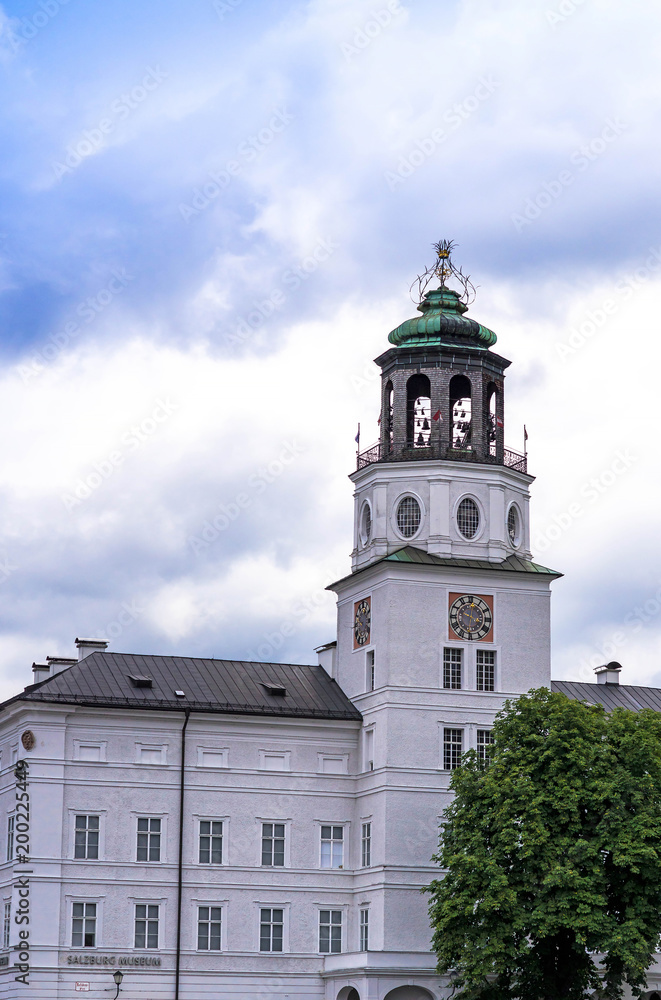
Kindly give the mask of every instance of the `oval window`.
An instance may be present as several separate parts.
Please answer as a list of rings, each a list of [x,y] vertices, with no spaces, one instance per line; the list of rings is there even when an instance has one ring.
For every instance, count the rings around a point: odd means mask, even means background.
[[[361,512],[360,527],[360,537],[362,545],[366,546],[371,539],[372,521],[371,509],[369,503],[365,502],[363,505]]]
[[[467,539],[471,539],[477,534],[480,524],[480,518],[479,509],[476,503],[473,499],[467,497],[462,500],[457,509],[456,519],[458,528],[461,534]]]
[[[406,538],[410,538],[414,536],[420,527],[421,519],[421,510],[420,505],[414,497],[410,496],[405,496],[399,503],[396,516],[397,526],[401,534]]]
[[[507,526],[508,536],[510,543],[513,547],[517,547],[520,539],[520,519],[518,510],[516,506],[513,505],[509,508],[507,520]]]

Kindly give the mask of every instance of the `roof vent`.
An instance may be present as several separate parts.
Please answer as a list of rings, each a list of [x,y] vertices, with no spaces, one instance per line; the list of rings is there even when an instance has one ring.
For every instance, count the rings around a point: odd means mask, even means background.
[[[176,697],[180,698],[184,698],[185,697],[185,693],[183,690],[175,689],[175,693]]]
[[[276,696],[286,696],[286,688],[282,685],[264,682],[261,682],[268,694]]]
[[[78,659],[79,661],[91,654],[95,652],[104,652],[109,644],[108,641],[94,638],[76,638],[75,643],[78,650]]]
[[[152,688],[153,684],[152,678],[144,675],[128,675],[129,679],[134,687],[139,688]]]
[[[597,676],[597,682],[600,684],[619,685],[619,674],[622,669],[621,664],[615,661],[612,661],[607,664],[595,668],[595,672]]]

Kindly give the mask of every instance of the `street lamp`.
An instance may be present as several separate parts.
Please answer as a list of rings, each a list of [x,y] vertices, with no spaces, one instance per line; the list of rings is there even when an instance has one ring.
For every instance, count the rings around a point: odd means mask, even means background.
[[[121,970],[116,970],[113,974],[113,978],[116,985],[117,989],[114,1000],[116,1000],[119,995],[121,984],[123,980],[123,974]]]

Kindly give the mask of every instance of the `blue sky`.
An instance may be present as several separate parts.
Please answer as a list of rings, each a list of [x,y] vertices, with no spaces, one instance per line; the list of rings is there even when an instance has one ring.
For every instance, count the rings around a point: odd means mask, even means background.
[[[388,331],[412,313],[407,289],[440,236],[457,240],[460,260],[480,288],[471,313],[499,333],[498,350],[513,361],[507,383],[509,444],[519,448],[524,421],[530,433],[536,556],[566,573],[554,597],[554,670],[557,676],[585,677],[595,657],[621,659],[625,681],[661,683],[661,556],[658,532],[658,316],[660,295],[658,10],[652,5],[623,5],[611,0],[478,0],[463,3],[321,0],[309,3],[203,0],[100,4],[40,0],[0,4],[0,421],[0,669],[4,694],[27,682],[31,660],[70,652],[74,635],[107,632],[115,649],[243,657],[258,655],[303,662],[334,633],[334,608],[325,583],[347,571],[351,532],[351,467],[355,423],[376,432],[378,389],[372,360],[384,347]],[[216,537],[198,545],[205,523],[233,508],[238,494],[249,501]]]

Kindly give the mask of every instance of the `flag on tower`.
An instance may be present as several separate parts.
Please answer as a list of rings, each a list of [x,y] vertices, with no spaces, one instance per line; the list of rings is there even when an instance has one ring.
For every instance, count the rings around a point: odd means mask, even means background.
[[[359,445],[360,439],[360,422],[358,425],[358,429],[357,434],[355,438],[355,442]]]
[[[527,441],[528,439],[528,435],[525,423],[524,426],[524,441]]]
[[[442,422],[442,417],[440,409],[436,411],[436,413],[432,416],[432,420],[437,421],[441,420]]]
[[[498,417],[496,417],[496,426],[500,428],[504,426],[502,418]]]

